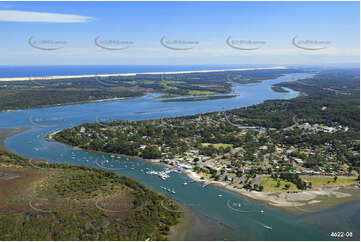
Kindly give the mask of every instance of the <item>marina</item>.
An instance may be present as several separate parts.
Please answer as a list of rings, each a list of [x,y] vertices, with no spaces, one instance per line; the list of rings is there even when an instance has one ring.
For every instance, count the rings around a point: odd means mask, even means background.
[[[179,173],[178,169],[176,168],[168,168],[162,171],[150,170],[145,173],[151,175],[156,175],[160,177],[162,180],[166,180],[166,179],[170,178],[170,173],[176,172]]]

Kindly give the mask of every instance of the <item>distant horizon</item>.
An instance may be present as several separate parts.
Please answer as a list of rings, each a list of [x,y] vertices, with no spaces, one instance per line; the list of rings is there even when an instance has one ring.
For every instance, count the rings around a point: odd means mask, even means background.
[[[256,64],[248,65],[244,64],[224,65],[161,65],[16,65],[0,65],[0,81],[12,81],[27,80],[30,78],[43,78],[48,77],[51,79],[66,78],[70,78],[102,76],[129,76],[143,74],[173,74],[205,72],[232,71],[242,71],[258,69],[295,69],[299,68],[318,69],[360,69],[360,63],[345,63],[343,64],[336,64],[304,65],[306,64],[294,65]]]
[[[30,65],[12,65],[0,64],[0,66],[4,67],[9,66],[32,66],[36,67],[47,66],[238,66],[236,65],[243,66],[247,65],[251,66],[262,65],[293,66],[301,65],[303,66],[307,65],[308,66],[329,65],[360,65],[361,62],[337,62],[333,63],[329,63],[311,64],[261,64],[209,64],[104,64],[100,65],[96,64],[63,64],[59,65],[53,64]]]

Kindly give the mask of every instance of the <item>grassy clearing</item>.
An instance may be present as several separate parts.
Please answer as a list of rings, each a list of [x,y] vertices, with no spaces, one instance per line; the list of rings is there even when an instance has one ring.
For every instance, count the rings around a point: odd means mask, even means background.
[[[218,149],[221,148],[226,148],[228,147],[233,148],[232,144],[228,144],[220,143],[216,144],[206,143],[202,143],[203,146],[207,146],[212,145],[216,148]]]
[[[297,188],[295,184],[282,180],[279,179],[280,183],[280,185],[278,188],[277,184],[278,182],[272,178],[263,176],[258,184],[261,185],[264,187],[263,191],[266,192],[286,191],[298,191],[297,190]],[[286,190],[285,187],[286,183],[287,184],[290,186],[289,189]]]
[[[174,86],[172,86],[166,85],[168,84],[164,82],[159,85],[166,91],[171,90],[178,90],[178,88]]]
[[[183,81],[164,81],[164,83],[171,84],[181,84],[186,82]]]
[[[210,91],[204,91],[194,90],[190,90],[189,93],[191,95],[197,96],[200,95],[212,95],[217,93]]]
[[[211,174],[202,172],[197,173],[201,176],[199,177],[203,177],[205,179],[210,179],[211,178]]]
[[[357,184],[357,177],[338,177],[335,183],[334,181],[334,177],[309,177],[301,176],[302,180],[313,183],[312,184],[312,187],[315,188],[325,185],[330,186],[339,186],[346,185]]]
[[[213,144],[214,147],[218,149],[220,148],[224,148],[224,149],[228,147],[233,148],[232,144],[226,144],[220,143],[218,144]]]

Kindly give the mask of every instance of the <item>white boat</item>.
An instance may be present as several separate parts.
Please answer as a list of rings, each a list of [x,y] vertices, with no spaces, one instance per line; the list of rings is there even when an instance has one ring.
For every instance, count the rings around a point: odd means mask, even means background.
[[[170,191],[174,194],[176,194],[175,190],[174,189],[174,188]]]
[[[264,210],[261,210],[260,213],[264,213]]]
[[[219,194],[218,197],[222,197],[224,195]]]
[[[272,230],[272,227],[265,225],[262,226],[268,229]]]
[[[189,183],[185,182],[182,184],[186,185]]]

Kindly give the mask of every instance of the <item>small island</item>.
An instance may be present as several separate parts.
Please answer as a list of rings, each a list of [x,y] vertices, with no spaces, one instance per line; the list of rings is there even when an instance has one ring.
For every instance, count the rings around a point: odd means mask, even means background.
[[[290,92],[282,87],[278,86],[272,86],[272,90],[276,92],[283,93],[287,93]]]
[[[230,98],[234,98],[238,96],[239,95],[219,95],[217,96],[209,96],[193,97],[185,98],[181,98],[165,99],[160,101],[163,102],[177,102],[194,101],[199,101],[212,100],[223,99]]]
[[[67,76],[31,77],[9,78],[0,78],[0,111],[4,111],[29,108],[60,105],[132,98],[143,96],[149,93],[159,93],[166,97],[174,97],[189,96],[189,100],[185,99],[184,101],[206,100],[210,99],[229,98],[228,94],[232,94],[232,85],[239,85],[262,82],[262,81],[276,78],[286,74],[295,73],[296,69],[290,69],[282,67],[249,68],[245,69],[205,70],[195,71],[139,73],[115,74],[91,75]],[[163,101],[178,101],[175,99],[171,99]],[[217,97],[208,95],[218,95]],[[204,96],[199,98],[196,96]]]

